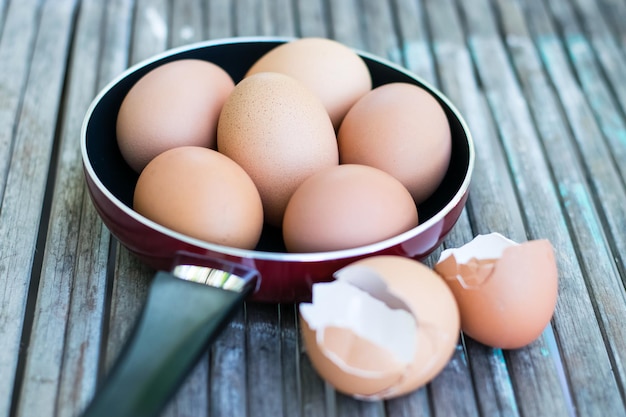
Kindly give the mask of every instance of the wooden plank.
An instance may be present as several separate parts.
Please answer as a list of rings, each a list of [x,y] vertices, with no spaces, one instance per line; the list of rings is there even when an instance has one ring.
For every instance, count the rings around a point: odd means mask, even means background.
[[[494,124],[479,86],[460,26],[460,19],[451,2],[434,2],[425,2],[437,66],[442,89],[456,105],[466,120],[475,142],[476,150],[476,162],[466,210],[467,219],[461,219],[460,227],[456,227],[445,243],[446,247],[458,247],[470,241],[474,234],[497,231],[515,240],[524,239],[523,223],[501,146],[498,140]],[[472,381],[463,380],[453,386],[458,389],[470,398],[473,391],[478,408],[483,415],[518,415],[518,409],[506,364],[502,359],[502,351],[487,348],[469,339],[464,342],[466,359],[472,376]]]
[[[427,388],[423,388],[406,395],[400,398],[387,400],[385,403],[385,408],[387,412],[387,415],[397,417],[427,417],[433,415],[430,408]],[[450,415],[457,415],[461,416],[467,408],[468,404],[464,404],[462,409],[455,410],[453,414],[447,414]]]
[[[589,70],[585,71],[586,77],[582,77],[583,72],[579,70],[583,84],[592,85],[593,76],[597,76],[599,87],[592,91],[587,90],[589,95],[598,96],[597,100],[603,99],[610,106],[603,106],[594,99],[592,105],[597,103],[598,117],[604,116],[605,124],[610,125],[610,117],[615,114],[610,110],[615,106],[614,100],[618,102],[623,112],[626,108],[626,86],[623,82],[626,78],[626,55],[623,48],[614,36],[605,17],[601,12],[596,0],[573,0],[571,7],[578,18],[572,27],[569,35],[565,40],[566,42],[575,41],[576,37],[585,37],[595,56],[601,70],[590,74]],[[622,123],[613,129],[621,128],[621,132],[625,131]],[[626,146],[622,140],[620,148],[624,156],[623,150]],[[605,107],[609,107],[608,111]]]
[[[132,39],[130,65],[134,64],[146,59],[167,49],[170,33],[170,10],[167,0],[137,0],[134,12],[134,22],[132,34]]]
[[[429,2],[426,7],[433,32],[434,50],[444,90],[454,101],[466,117],[476,143],[476,167],[474,183],[481,186],[471,188],[468,204],[469,215],[475,233],[500,232],[519,242],[526,239],[522,217],[503,153],[484,99],[478,90],[478,84],[473,75],[473,66],[465,46],[466,42],[460,30],[460,20],[449,2]],[[544,359],[541,354],[544,343],[543,338],[518,353],[489,349],[468,339],[466,343],[467,355],[474,378],[475,390],[480,411],[488,415],[517,415],[520,411],[521,404],[540,404],[546,413],[563,414],[564,407],[558,382],[552,361]],[[522,354],[536,359],[526,372],[540,373],[541,377],[534,378],[543,382],[542,390],[516,392],[525,377],[514,372],[522,362]],[[485,27],[495,27],[489,22],[482,22]],[[454,246],[459,244],[445,243]]]
[[[107,4],[104,29],[102,35],[102,45],[99,70],[98,90],[104,88],[112,79],[120,74],[129,64],[129,53],[132,34],[132,30],[133,10],[134,0],[109,0]]]
[[[204,29],[204,4],[202,0],[178,0],[172,6],[172,27],[169,45],[174,47],[200,41],[205,38]]]
[[[298,35],[302,37],[330,37],[329,33],[327,15],[328,17],[328,9],[326,3],[320,0],[297,0],[295,7],[297,13],[298,31]]]
[[[429,384],[427,391],[434,415],[478,416],[478,402],[472,375],[471,363],[468,356],[472,351],[472,344],[479,345],[470,340],[464,341],[462,334],[460,340],[452,357],[449,362],[439,375]],[[431,267],[437,262],[443,249],[447,247],[458,247],[470,241],[473,237],[467,209],[464,209],[455,226],[445,240],[443,245],[435,251],[427,260],[427,265]],[[508,384],[508,379],[505,374],[504,381]],[[451,391],[455,395],[450,395]],[[471,362],[476,363],[475,359]]]
[[[329,10],[330,24],[329,33],[332,38],[350,47],[358,49],[366,49],[365,43],[361,33],[363,26],[361,15],[362,13],[357,0],[338,1],[328,2]]]
[[[186,378],[179,392],[171,399],[161,415],[162,416],[181,416],[204,417],[209,415],[209,399],[207,391],[207,376],[209,371],[208,358],[205,356]]]
[[[309,358],[302,343],[299,350],[299,377],[301,393],[301,403],[300,401],[301,415],[304,417],[310,417],[318,415],[323,412],[326,415],[333,415],[329,411],[330,407],[326,393],[328,388],[325,383],[313,368]]]
[[[247,399],[251,413],[259,415],[283,415],[283,407],[286,396],[285,388],[281,383],[277,383],[270,396],[268,394],[266,385],[260,381],[282,381],[282,360],[288,357],[288,352],[283,352],[281,348],[280,331],[278,312],[279,306],[275,304],[269,304],[247,303],[246,308],[246,363]]]
[[[583,274],[576,260],[576,252],[562,215],[557,193],[551,181],[551,174],[543,159],[542,152],[528,108],[512,74],[497,31],[491,32],[496,25],[484,22],[491,16],[491,8],[484,2],[476,2],[471,6],[460,4],[465,15],[469,33],[469,45],[485,88],[490,107],[498,124],[499,132],[507,154],[509,166],[515,178],[516,191],[521,201],[528,234],[530,238],[547,237],[556,248],[558,269],[560,273],[559,300],[553,319],[556,334],[565,359],[576,406],[583,415],[606,415],[612,410],[624,410],[615,379],[611,373],[611,365],[596,321],[590,296],[586,288]],[[541,390],[534,386],[522,386],[517,383],[517,395],[525,394],[519,390],[527,387],[530,395],[536,395],[537,401],[525,399],[519,402],[520,407],[552,407],[554,391],[546,396],[547,389]],[[556,377],[546,369],[547,376],[533,380],[552,380]],[[540,351],[532,360],[539,363],[542,359]],[[513,351],[508,355],[514,360],[520,352]],[[524,373],[525,369],[521,368],[514,373]],[[526,370],[526,381],[531,376]],[[553,383],[547,388],[555,388]]]
[[[300,380],[300,339],[297,308],[296,304],[280,304],[279,309],[280,349],[281,353],[280,363],[282,370],[281,380],[283,395],[283,415],[296,417],[302,415],[302,392]]]
[[[433,410],[435,415],[453,415],[470,417],[479,415],[476,398],[471,381],[471,377],[467,355],[463,345],[458,345],[450,361],[440,374],[430,383],[429,387]]]
[[[626,3],[619,0],[599,0],[598,5],[611,30],[618,40],[620,46],[623,51],[626,49],[626,28],[623,23],[626,21]]]
[[[211,360],[202,361],[185,385],[189,391],[174,398],[163,415],[206,415],[209,410],[217,414],[254,414],[261,409],[291,415],[299,414],[297,408],[300,403],[303,415],[318,415],[321,409],[328,415],[447,415],[453,412],[457,414],[516,414],[521,412],[515,395],[517,388],[511,381],[519,367],[525,378],[543,379],[532,372],[546,365],[534,363],[534,356],[545,347],[531,349],[515,357],[506,352],[488,349],[472,341],[460,347],[452,361],[440,376],[427,387],[404,398],[386,402],[362,403],[335,393],[313,371],[298,343],[295,311],[285,306],[263,306],[259,312],[249,305],[247,317],[237,319],[211,353]],[[477,86],[478,79],[463,43],[451,45],[441,41],[444,36],[439,32],[435,46],[436,62],[421,63],[430,56],[429,48],[411,50],[380,47],[398,35],[397,44],[403,45],[402,40],[425,35],[412,28],[410,14],[390,16],[384,12],[377,16],[377,4],[368,9],[372,27],[391,27],[391,32],[374,34],[372,44],[396,61],[408,65],[430,67],[429,79],[435,81],[441,76],[441,84],[463,111],[482,144],[494,145],[480,158],[484,163],[493,162],[490,158],[496,155],[496,168],[481,168],[478,177],[485,180],[486,188],[478,191],[473,187],[468,210],[445,245],[454,246],[469,240],[475,231],[488,231],[496,226],[522,239],[526,238],[522,216],[498,138],[483,97]],[[136,315],[132,302],[140,303],[152,271],[136,263],[123,248],[119,248],[118,262],[113,301],[109,361],[116,353],[116,348],[125,338],[124,331],[113,330],[116,324],[131,325]],[[218,2],[212,1],[204,7],[197,2],[171,3],[166,10],[167,47],[185,43],[186,24],[197,27],[196,17],[189,10],[196,10],[201,17],[204,8],[208,22],[207,33],[233,35],[233,24],[242,14],[234,15],[235,6],[228,2],[217,8]],[[280,33],[286,27],[270,22],[276,18],[269,3],[250,2],[251,10],[262,11],[254,18],[269,21],[259,25],[259,33],[270,34]],[[127,34],[126,45],[112,53],[117,63],[124,62],[130,50],[133,62],[149,56],[136,36],[131,49]],[[302,15],[300,5],[291,10],[301,19],[293,24],[293,31],[306,27],[310,33],[322,32],[322,24],[307,20],[317,12]],[[268,381],[283,381],[275,398],[262,398],[261,388],[253,383],[255,375]],[[368,45],[366,34],[353,32],[354,43]],[[101,71],[112,76],[118,74],[106,65],[104,57]],[[148,3],[138,4],[136,23],[140,25],[139,10],[149,10]],[[491,201],[503,188],[505,196],[504,203]],[[432,2],[427,22],[434,27],[432,9],[439,7]],[[280,364],[268,372],[266,367],[278,356]],[[206,396],[206,379],[209,372],[211,397]],[[250,356],[251,346],[266,348]],[[364,15],[354,19],[361,25],[367,20]],[[298,382],[299,387],[284,381],[287,377]],[[127,288],[131,290],[126,299],[121,296]],[[337,9],[347,11],[349,7],[332,5]],[[73,330],[80,318],[76,316],[76,323],[67,325]],[[68,370],[67,383],[69,387],[72,372]],[[284,311],[292,312],[291,318],[283,316]],[[70,348],[66,347],[66,355],[71,361]],[[235,399],[232,393],[243,386]],[[454,386],[454,397],[450,398],[450,388]],[[490,216],[489,221],[482,218],[484,212]],[[444,68],[447,63],[461,65]],[[219,362],[232,353],[226,363]],[[449,30],[449,22],[440,31]],[[418,17],[420,8],[412,11]],[[105,238],[99,244],[106,248]],[[123,44],[123,31],[118,40]],[[192,9],[177,9],[178,5]],[[434,73],[435,63],[439,73]],[[121,277],[129,272],[131,277]]]
[[[2,31],[8,6],[8,0],[0,0],[0,33],[2,33]]]
[[[211,373],[210,386],[210,416],[216,417],[245,416],[250,408],[247,399],[246,362],[246,334],[244,309],[228,324],[225,330],[215,342],[211,348],[211,358],[210,369]]]
[[[35,292],[39,277],[36,250],[42,251],[38,238],[41,216],[47,216],[44,205],[50,157],[52,151],[59,108],[71,25],[67,13],[72,3],[60,2],[58,9],[50,10],[50,6],[46,7],[40,21],[35,25],[38,4],[21,2],[10,8],[2,40],[4,46],[0,49],[20,47],[27,49],[24,56],[21,51],[14,57],[32,59],[28,64],[19,61],[12,65],[27,71],[28,83],[24,85],[25,78],[3,78],[3,82],[18,81],[18,87],[26,86],[20,108],[11,107],[18,104],[10,98],[8,111],[18,110],[17,125],[11,120],[9,125],[15,127],[13,142],[8,153],[12,157],[6,178],[0,216],[0,254],[0,331],[5,342],[0,354],[0,373],[4,376],[0,383],[0,415],[8,415],[19,388],[20,380],[18,360],[24,360],[21,356],[22,343],[27,343],[30,329],[22,327],[32,313],[29,298],[30,285]],[[9,86],[8,93],[20,97],[20,92]],[[47,375],[43,373],[39,383],[48,384]],[[37,38],[33,38],[32,26],[37,26]],[[11,54],[5,51],[2,58],[11,58]],[[25,37],[24,42],[17,37],[21,33]],[[34,50],[29,46],[35,39]]]
[[[260,35],[271,36],[295,36],[294,15],[293,3],[288,0],[280,0],[276,1],[264,0],[246,0],[235,2],[235,36],[242,36]]]
[[[355,15],[362,17],[361,35],[364,41],[365,48],[370,52],[387,59],[393,59],[398,60],[398,54],[399,46],[394,27],[394,23],[390,3],[379,1],[363,1],[357,11]]]
[[[398,33],[400,46],[398,52],[391,52],[392,60],[400,63],[408,69],[435,86],[437,82],[429,36],[427,34],[427,26],[423,3],[422,1],[402,0],[394,0],[391,5],[395,12],[394,19],[397,23],[395,26]]]
[[[602,223],[595,207],[594,198],[588,186],[584,175],[585,169],[579,160],[579,154],[561,106],[568,107],[584,99],[570,100],[566,103],[559,103],[557,92],[551,88],[551,81],[541,69],[542,63],[529,35],[522,17],[522,10],[509,1],[501,0],[501,7],[506,9],[504,25],[512,57],[544,146],[553,173],[572,234],[576,240],[579,255],[588,287],[592,290],[596,314],[606,339],[614,370],[620,381],[620,387],[624,386],[624,358],[626,335],[621,322],[626,319],[626,312],[623,307],[626,296]],[[553,77],[557,74],[563,87],[567,84],[568,96],[577,95],[573,76],[564,57],[564,52],[552,48],[545,63],[552,68],[548,71]],[[621,189],[618,175],[613,168],[613,175],[607,176],[598,171],[590,173],[595,182],[601,182],[614,197],[626,202],[626,196]],[[606,201],[602,195],[598,199],[608,216],[614,219],[624,218],[622,205],[609,205],[604,202],[611,201],[611,195]],[[535,21],[548,18],[542,11],[540,2],[528,2],[526,7],[535,9],[532,14]],[[577,130],[585,143],[602,140],[600,134]],[[537,35],[537,43],[541,49],[543,43],[552,38],[547,31]],[[602,157],[584,151],[587,155],[586,161],[597,157],[598,164],[610,169],[610,164],[601,164]],[[584,126],[573,119],[571,126]]]
[[[103,302],[106,282],[102,273],[75,274],[79,260],[77,254],[82,231],[95,232],[91,235],[98,247],[91,242],[81,261],[93,266],[105,264],[108,250],[108,238],[96,239],[99,227],[93,214],[87,218],[88,222],[85,226],[81,220],[85,189],[79,142],[82,119],[95,92],[97,73],[99,37],[103,11],[98,2],[85,2],[82,6],[73,50],[74,54],[68,73],[70,82],[67,91],[60,131],[57,169],[46,246],[26,363],[17,415],[44,415],[59,406],[59,415],[74,415],[85,402],[94,386],[97,370]],[[66,2],[42,13],[55,13],[57,17],[52,24],[71,33],[75,6],[74,2]],[[77,315],[81,315],[78,322],[71,319]],[[68,386],[68,376],[73,382]],[[84,384],[75,383],[84,379]]]
[[[107,268],[110,239],[110,235],[91,203],[86,193],[82,198],[80,228],[77,255],[64,351],[64,355],[61,365],[61,371],[56,411],[58,417],[73,417],[85,408],[95,391],[100,371],[100,359],[102,340],[106,335],[103,331],[106,309],[103,305],[106,301],[107,280]]]
[[[87,192],[83,191],[81,205],[80,226],[71,299],[57,405],[57,416],[74,416],[85,407],[95,391],[96,385],[103,372],[101,367],[105,353],[100,350],[107,333],[104,326],[108,322],[106,305],[108,301],[109,273],[107,269],[111,239],[108,231],[97,214]],[[99,9],[96,2],[83,4],[77,24],[76,44],[85,46],[73,48],[75,53],[69,73],[70,85],[68,95],[69,99],[65,111],[67,115],[63,124],[63,148],[67,153],[78,152],[78,121],[74,119],[86,110],[84,101],[89,94],[95,95],[94,89],[100,89],[126,67],[128,56],[128,42],[130,30],[130,9],[128,0],[115,0],[106,3],[106,10]],[[86,69],[87,65],[94,65],[85,55],[98,57],[97,68]],[[98,74],[92,86],[89,73]],[[62,212],[62,204],[53,204],[53,208]],[[102,12],[103,21],[98,23],[97,12]],[[90,42],[97,42],[98,50],[92,51],[97,46]],[[89,80],[79,81],[84,77]]]
[[[552,12],[559,27],[563,28],[565,41],[571,64],[581,88],[581,94],[568,100],[565,107],[570,109],[573,103],[583,102],[583,120],[591,124],[590,128],[574,120],[581,129],[577,135],[580,150],[585,156],[585,162],[588,169],[591,184],[599,202],[606,213],[606,218],[613,240],[614,249],[618,262],[618,267],[622,272],[626,271],[626,238],[623,232],[626,228],[626,210],[623,206],[623,202],[626,197],[626,168],[623,163],[626,159],[626,122],[623,115],[623,111],[613,98],[611,93],[616,90],[609,84],[612,80],[602,77],[602,71],[594,58],[591,46],[582,36],[578,27],[572,16],[574,10],[564,7],[553,7]],[[563,86],[571,77],[564,80],[556,80],[555,84]],[[546,56],[544,60],[557,59],[561,55]],[[590,108],[598,122],[591,120]],[[623,72],[622,85],[626,79],[626,72]],[[588,134],[593,134],[592,139],[585,138]]]
[[[0,87],[0,208],[6,184],[6,178],[8,174],[16,124],[27,78],[36,34],[38,1],[32,1],[12,2],[7,10],[0,40]]]
[[[452,358],[439,375],[425,387],[421,388],[405,398],[388,401],[386,408],[396,415],[428,415],[432,412],[436,415],[475,415],[477,404],[468,361],[464,344],[459,344]],[[399,37],[401,55],[393,59],[433,85],[437,85],[437,76],[435,72],[435,62],[427,33],[428,27],[424,5],[420,2],[407,2],[403,0],[396,0],[394,5],[395,15]],[[466,209],[464,210],[451,235],[446,240],[446,245],[460,246],[471,239],[472,233]],[[424,261],[431,268],[439,257],[440,249],[436,251]],[[452,390],[453,396],[448,395]]]
[[[234,6],[230,0],[207,0],[206,4],[207,38],[212,39],[233,36],[235,30],[234,25],[235,18],[234,11]]]
[[[150,280],[154,272],[135,257],[117,241],[115,249],[115,266],[113,284],[111,292],[110,307],[108,322],[108,329],[105,329],[106,339],[106,345],[101,361],[104,365],[104,374],[110,370],[131,333],[146,299]]]

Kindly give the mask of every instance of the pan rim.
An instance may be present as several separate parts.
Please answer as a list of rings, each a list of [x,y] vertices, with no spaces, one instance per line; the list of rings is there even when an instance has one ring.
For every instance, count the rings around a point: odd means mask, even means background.
[[[468,154],[468,163],[463,180],[452,198],[435,214],[423,223],[401,234],[370,244],[348,249],[309,253],[295,253],[263,251],[230,247],[205,241],[182,234],[159,224],[139,214],[116,197],[101,181],[91,163],[87,148],[87,128],[95,109],[107,92],[130,74],[137,70],[167,57],[191,50],[219,45],[252,42],[285,42],[298,38],[292,37],[258,36],[241,36],[201,41],[170,49],[134,64],[114,78],[101,89],[91,102],[82,123],[80,134],[80,142],[83,165],[86,174],[106,199],[135,221],[147,227],[171,238],[202,249],[236,257],[270,261],[293,262],[314,262],[358,257],[383,251],[403,243],[424,232],[440,222],[457,206],[468,192],[475,163],[475,148],[473,139],[467,123],[457,108],[446,95],[430,83],[396,63],[359,49],[351,48],[362,57],[377,62],[416,80],[443,102],[458,121],[465,135]]]

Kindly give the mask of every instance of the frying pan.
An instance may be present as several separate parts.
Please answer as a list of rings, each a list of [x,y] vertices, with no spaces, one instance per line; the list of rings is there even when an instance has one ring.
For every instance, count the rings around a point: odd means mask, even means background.
[[[423,80],[397,65],[362,51],[356,51],[366,63],[371,75],[374,87],[391,82],[408,82],[425,88],[439,101],[445,112],[452,132],[452,149],[450,165],[442,183],[432,196],[418,207],[420,224],[407,232],[373,244],[351,249],[317,253],[286,253],[279,229],[265,226],[258,247],[251,251],[209,243],[175,232],[140,215],[131,208],[137,175],[124,161],[117,146],[115,129],[117,113],[123,98],[138,79],[157,66],[179,59],[201,59],[211,61],[226,70],[236,82],[241,80],[248,68],[266,52],[292,38],[249,37],[208,41],[170,50],[129,68],[101,91],[88,109],[81,132],[81,147],[86,184],[94,206],[108,229],[129,251],[158,272],[152,282],[146,303],[130,340],[86,411],[85,416],[152,416],[159,412],[197,359],[244,299],[263,302],[297,302],[310,300],[313,283],[331,280],[333,273],[345,265],[364,257],[383,254],[422,259],[437,247],[456,222],[466,202],[474,161],[474,146],[468,129],[461,115],[443,94]]]

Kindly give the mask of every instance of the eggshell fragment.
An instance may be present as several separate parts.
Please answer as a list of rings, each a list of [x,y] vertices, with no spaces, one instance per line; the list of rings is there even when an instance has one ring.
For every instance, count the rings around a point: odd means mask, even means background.
[[[305,344],[315,347],[309,350],[312,362],[318,364],[318,372],[331,378],[339,373],[343,377],[334,381],[336,388],[344,392],[354,392],[366,397],[373,396],[400,382],[404,369],[412,358],[416,345],[417,324],[413,316],[405,310],[392,310],[383,303],[357,287],[341,281],[330,283],[321,283],[313,286],[313,304],[301,305],[300,311],[303,318]]]
[[[391,398],[408,393],[427,383],[443,369],[454,351],[459,336],[459,315],[452,293],[433,271],[417,261],[397,256],[374,256],[353,263],[335,273],[336,281],[313,285],[313,303],[299,305],[303,339],[311,362],[320,375],[341,392],[363,399],[374,400]]]
[[[548,324],[556,307],[558,283],[558,274],[553,249],[549,241],[544,239],[530,241],[519,244],[496,233],[480,235],[467,244],[457,249],[448,249],[443,251],[434,269],[443,277],[455,296],[461,313],[461,327],[465,334],[486,345],[506,349],[513,349],[525,346],[537,339]]]

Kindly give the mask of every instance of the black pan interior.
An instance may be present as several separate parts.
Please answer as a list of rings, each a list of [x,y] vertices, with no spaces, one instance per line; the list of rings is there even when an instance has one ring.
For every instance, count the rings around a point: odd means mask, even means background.
[[[135,184],[138,176],[124,161],[117,145],[115,129],[117,113],[123,99],[128,91],[137,80],[153,68],[173,60],[190,58],[207,60],[219,65],[229,73],[235,82],[241,80],[249,67],[266,52],[284,42],[282,41],[258,41],[254,40],[210,45],[177,52],[149,63],[128,74],[113,85],[104,93],[91,114],[86,127],[86,146],[88,157],[96,174],[105,187],[117,198],[131,208]],[[453,111],[435,94],[446,112],[451,127],[453,147],[450,166],[442,184],[432,196],[418,207],[421,221],[429,219],[442,209],[456,194],[464,180],[468,169],[470,151],[465,131],[461,123]],[[425,87],[422,83],[408,75],[372,58],[363,57],[370,71],[374,87],[391,82],[406,82]],[[257,250],[280,252],[284,251],[280,230],[266,227]]]

